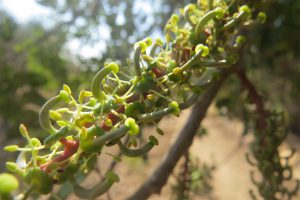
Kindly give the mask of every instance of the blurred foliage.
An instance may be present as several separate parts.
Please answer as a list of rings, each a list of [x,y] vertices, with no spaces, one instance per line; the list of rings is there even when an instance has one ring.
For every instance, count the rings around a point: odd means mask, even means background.
[[[250,73],[248,74],[267,102],[269,107],[277,107],[287,111],[290,117],[290,126],[292,131],[300,136],[300,125],[298,122],[300,119],[300,109],[299,105],[300,99],[300,60],[299,56],[300,48],[300,38],[297,36],[300,29],[300,1],[290,0],[268,0],[270,10],[266,8],[267,20],[265,24],[256,29],[249,35],[249,39],[242,58],[243,62]],[[229,95],[233,93],[238,94],[241,89],[236,78],[232,77],[230,81],[228,81],[227,86],[230,85],[231,91],[223,91],[219,96],[217,103],[221,113],[231,116],[236,116],[245,119],[245,124],[244,135],[252,125],[247,123],[252,116],[247,116],[246,111],[253,108],[245,106],[246,94],[238,98]]]
[[[193,199],[196,197],[201,197],[209,199],[213,198],[212,195],[213,185],[212,187],[213,173],[217,167],[214,165],[209,165],[204,163],[200,163],[198,159],[189,153],[185,153],[185,159],[183,163],[180,167],[178,174],[175,174],[175,183],[171,185],[172,193],[172,199],[177,200],[186,200]]]
[[[38,121],[37,114],[39,107],[45,100],[44,96],[41,91],[42,88],[45,92],[55,90],[66,78],[67,73],[65,65],[67,61],[60,57],[59,53],[65,40],[64,34],[58,34],[56,38],[45,42],[37,42],[37,39],[40,39],[44,31],[43,27],[38,24],[29,24],[25,27],[19,26],[12,17],[8,16],[4,11],[0,11],[0,61],[1,65],[0,82],[0,89],[1,93],[0,104],[0,115],[2,119],[1,132],[7,131],[11,133],[17,129],[19,123],[23,121],[30,124],[34,127],[38,127]]]

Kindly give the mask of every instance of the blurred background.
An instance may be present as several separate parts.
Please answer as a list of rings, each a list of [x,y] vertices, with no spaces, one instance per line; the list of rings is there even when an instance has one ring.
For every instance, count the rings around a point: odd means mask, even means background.
[[[32,133],[40,137],[44,134],[38,126],[38,111],[45,101],[60,90],[63,83],[67,83],[75,91],[79,91],[83,88],[88,88],[92,76],[103,63],[110,60],[117,60],[123,63],[130,54],[134,42],[144,37],[162,37],[163,26],[174,11],[178,13],[178,8],[195,1],[161,0],[66,0],[0,0],[0,141],[1,151],[0,156],[2,160],[8,156],[1,148],[6,145],[15,142],[19,136],[18,129],[20,123],[26,124],[30,129]],[[268,16],[267,22],[249,35],[248,50],[244,52],[245,68],[249,68],[249,75],[264,97],[268,106],[282,108],[286,110],[289,116],[289,126],[293,134],[300,136],[300,36],[300,0],[269,0],[269,5],[265,10]],[[227,90],[220,93],[216,102],[221,114],[238,119],[246,119],[244,109],[237,98],[232,98],[240,89],[237,85],[238,81],[233,78],[227,83]],[[0,172],[4,170],[4,162],[0,162]]]

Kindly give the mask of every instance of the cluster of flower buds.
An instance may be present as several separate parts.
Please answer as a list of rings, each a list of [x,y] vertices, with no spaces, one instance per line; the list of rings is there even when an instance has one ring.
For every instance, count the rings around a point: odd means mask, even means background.
[[[129,75],[123,76],[124,72],[120,73],[122,67],[114,62],[106,63],[96,74],[93,79],[89,90],[82,90],[77,98],[68,86],[64,85],[59,94],[51,99],[42,107],[39,117],[40,126],[50,135],[41,143],[37,138],[31,138],[23,124],[19,130],[28,143],[25,147],[19,147],[15,145],[5,147],[5,150],[12,152],[20,151],[17,162],[6,162],[7,169],[24,180],[28,186],[26,191],[17,196],[24,199],[32,192],[46,194],[51,192],[53,184],[62,184],[69,180],[72,184],[76,195],[83,198],[94,198],[106,192],[114,183],[119,181],[118,175],[112,171],[107,172],[104,180],[92,188],[88,189],[81,186],[77,183],[75,174],[80,171],[86,173],[91,169],[89,160],[102,154],[107,146],[116,145],[125,156],[135,157],[144,155],[159,143],[155,135],[151,135],[145,144],[137,144],[137,138],[140,134],[141,127],[145,125],[155,125],[165,116],[171,114],[179,117],[180,111],[193,105],[203,90],[216,79],[219,72],[226,68],[230,68],[237,60],[237,53],[245,39],[239,30],[258,20],[265,21],[265,14],[259,13],[256,19],[252,19],[251,9],[244,5],[235,10],[229,10],[226,1],[217,1],[214,6],[199,3],[187,5],[181,12],[182,17],[173,14],[165,27],[165,35],[166,43],[157,38],[154,43],[150,37],[135,43],[133,58],[128,64],[135,72],[134,76]],[[9,179],[8,184],[12,186],[0,190],[1,194],[8,196],[12,190],[17,188],[16,180],[5,174],[0,179]],[[129,143],[125,143],[125,138],[129,138]],[[161,130],[157,128],[157,133],[162,134]]]

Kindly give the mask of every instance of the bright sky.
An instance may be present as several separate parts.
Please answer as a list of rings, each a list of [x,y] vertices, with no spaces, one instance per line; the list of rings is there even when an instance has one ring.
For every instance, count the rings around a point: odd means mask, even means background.
[[[39,16],[39,20],[41,20],[41,17],[44,18],[50,13],[49,10],[42,6],[40,6],[33,0],[0,0],[0,7],[4,8],[7,11],[13,16],[16,18],[19,23],[25,23]]]
[[[16,19],[17,22],[22,23],[26,23],[32,20],[38,19],[40,21],[46,21],[48,16],[52,13],[51,12],[50,10],[36,3],[35,0],[0,0],[0,8],[3,8]],[[88,45],[82,46],[77,39],[73,39],[66,44],[66,49],[68,49],[71,53],[76,54],[82,56],[86,58],[94,57],[98,57],[100,53],[104,50],[104,43],[102,42],[98,44],[96,44],[92,47]],[[108,34],[110,33],[105,33]]]
[[[35,0],[0,0],[0,8],[4,8],[7,12],[15,18],[17,22],[22,23],[26,23],[32,20],[36,20],[46,22],[50,15],[51,11],[35,2]],[[93,46],[87,45],[82,46],[78,39],[73,39],[66,44],[66,49],[70,51],[71,54],[76,54],[82,56],[86,58],[95,57],[99,57],[101,53],[105,50],[105,45],[103,41],[95,44]],[[136,5],[136,10],[142,10],[147,13],[151,12],[151,7],[149,3],[145,2],[140,2],[138,1]],[[104,38],[108,39],[110,34],[109,28],[101,26],[103,27],[98,27],[100,32],[100,28]]]

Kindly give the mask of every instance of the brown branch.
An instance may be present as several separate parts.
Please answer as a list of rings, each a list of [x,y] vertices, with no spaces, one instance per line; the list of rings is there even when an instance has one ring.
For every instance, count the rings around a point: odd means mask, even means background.
[[[188,192],[190,187],[189,176],[189,164],[190,160],[189,155],[189,151],[187,150],[184,154],[184,158],[185,158],[183,166],[183,173],[182,171],[183,178],[182,176],[183,180],[182,180],[183,182],[183,186],[182,190],[183,194],[186,192]]]
[[[156,169],[149,177],[132,196],[126,199],[129,200],[142,200],[146,199],[151,195],[155,193],[159,194],[162,188],[166,183],[168,179],[180,158],[187,150],[191,145],[199,127],[201,122],[205,116],[208,108],[218,91],[223,82],[228,75],[227,71],[226,73],[222,74],[220,79],[212,83],[203,94],[193,108],[192,112],[189,117],[185,125],[180,132],[175,142],[170,149],[166,157]]]
[[[261,130],[265,129],[267,125],[266,119],[268,115],[268,114],[265,109],[263,101],[261,97],[258,93],[255,87],[252,83],[248,78],[245,73],[245,71],[240,69],[236,69],[235,72],[240,80],[243,86],[248,92],[249,97],[252,102],[256,105],[256,110],[258,114],[258,117],[256,121],[257,128]]]

